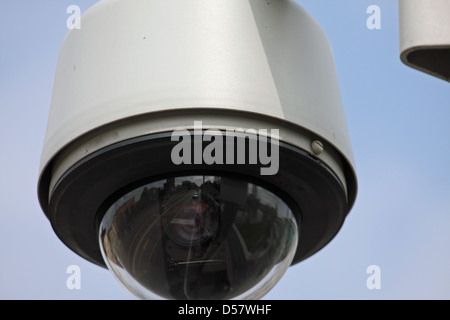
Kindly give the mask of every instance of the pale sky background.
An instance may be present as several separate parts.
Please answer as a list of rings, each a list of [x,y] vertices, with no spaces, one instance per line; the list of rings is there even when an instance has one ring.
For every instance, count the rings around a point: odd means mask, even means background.
[[[404,66],[399,59],[398,2],[393,0],[298,0],[318,21],[327,33],[334,51],[340,85],[355,156],[359,183],[358,198],[340,233],[328,246],[311,258],[290,268],[284,277],[265,298],[270,299],[450,299],[450,84]],[[37,179],[59,50],[66,32],[67,6],[78,5],[84,13],[96,0],[0,0],[0,299],[133,299],[108,271],[83,260],[63,245],[51,228],[37,201]],[[81,269],[81,290],[69,290],[66,286],[66,267],[77,264]],[[381,7],[381,30],[370,30],[366,28],[367,8],[370,4]],[[366,268],[377,264],[381,269],[381,290],[368,290]]]

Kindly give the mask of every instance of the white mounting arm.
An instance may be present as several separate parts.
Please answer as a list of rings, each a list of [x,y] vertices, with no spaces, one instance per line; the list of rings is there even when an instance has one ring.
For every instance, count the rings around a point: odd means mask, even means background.
[[[399,0],[400,20],[400,38],[401,60],[408,66],[450,82],[450,0]]]

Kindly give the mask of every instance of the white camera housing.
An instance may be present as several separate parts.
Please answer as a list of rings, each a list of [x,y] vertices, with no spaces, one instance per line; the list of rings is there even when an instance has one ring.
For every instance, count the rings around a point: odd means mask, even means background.
[[[99,228],[107,207],[132,186],[174,175],[231,175],[243,180],[254,180],[285,199],[293,211],[299,227],[298,245],[290,263],[298,263],[320,250],[337,234],[355,201],[357,188],[354,160],[330,44],[324,32],[311,15],[293,1],[239,0],[102,0],[92,7],[81,17],[81,29],[69,32],[61,48],[41,165],[38,191],[40,203],[59,238],[70,248],[84,258],[101,266],[106,266],[98,242]],[[179,130],[193,130],[195,121],[201,121],[205,130],[276,129],[280,136],[268,138],[280,140],[280,171],[273,176],[261,176],[259,169],[249,165],[204,165],[178,166],[170,162],[170,133]]]
[[[446,0],[400,0],[400,40],[401,60],[407,65],[413,68],[450,82],[450,1]]]

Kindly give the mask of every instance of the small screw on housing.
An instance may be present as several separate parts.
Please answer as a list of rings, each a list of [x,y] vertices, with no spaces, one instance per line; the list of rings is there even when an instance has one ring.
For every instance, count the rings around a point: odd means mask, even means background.
[[[315,155],[320,155],[324,150],[323,144],[322,142],[318,140],[314,140],[313,142],[312,140],[311,146],[312,150]]]

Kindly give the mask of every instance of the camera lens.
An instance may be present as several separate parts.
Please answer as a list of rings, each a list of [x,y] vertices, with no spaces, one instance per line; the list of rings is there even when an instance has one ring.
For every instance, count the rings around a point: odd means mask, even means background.
[[[281,198],[265,188],[243,180],[217,176],[187,176],[160,180],[136,188],[117,199],[107,210],[100,225],[99,236],[103,257],[108,267],[123,285],[139,299],[258,299],[265,295],[278,281],[291,263],[296,250],[298,237],[296,220],[290,208]]]
[[[191,246],[200,244],[213,236],[217,229],[218,221],[218,214],[216,205],[211,200],[209,201],[208,196],[202,194],[201,190],[188,190],[177,194],[167,199],[170,202],[165,206],[161,215],[161,219],[166,233],[175,243],[186,246]]]

